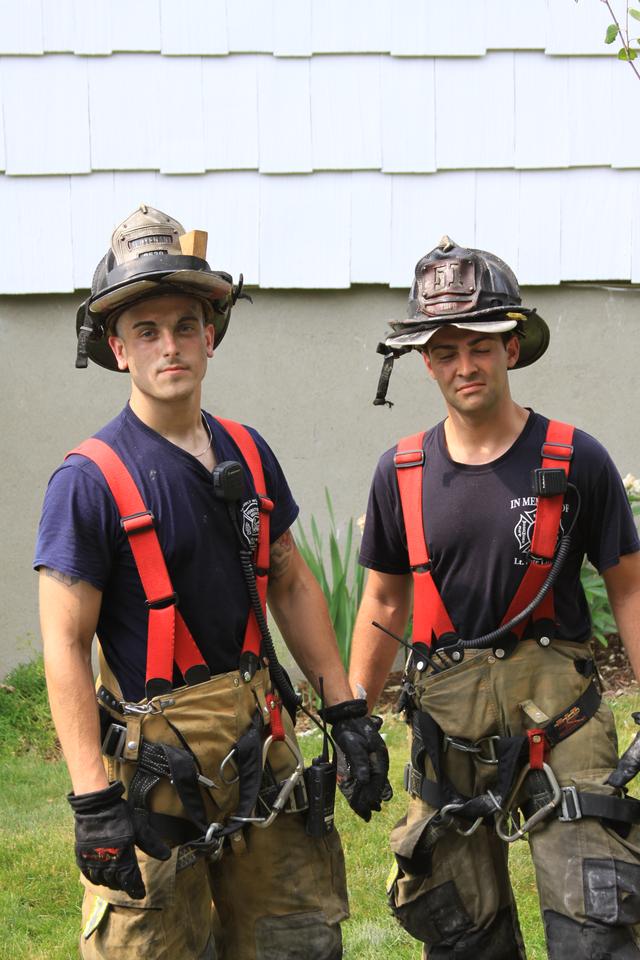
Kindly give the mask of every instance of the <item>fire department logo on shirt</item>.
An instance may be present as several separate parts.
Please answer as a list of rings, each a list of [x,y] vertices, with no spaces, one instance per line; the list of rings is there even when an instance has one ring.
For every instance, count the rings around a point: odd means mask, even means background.
[[[259,513],[258,502],[256,498],[243,502],[241,510],[242,522],[242,531],[246,541],[250,549],[254,550],[257,544],[259,528]]]
[[[514,528],[514,532],[520,551],[523,552],[527,551],[531,545],[532,533],[536,515],[536,508],[522,512]]]

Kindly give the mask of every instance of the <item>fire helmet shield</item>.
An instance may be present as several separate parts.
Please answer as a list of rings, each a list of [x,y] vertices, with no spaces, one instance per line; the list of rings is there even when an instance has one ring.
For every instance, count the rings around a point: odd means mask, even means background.
[[[117,364],[107,340],[112,323],[123,310],[142,300],[163,295],[180,293],[198,298],[203,304],[207,321],[214,324],[216,347],[226,332],[232,307],[240,295],[241,283],[235,288],[229,274],[211,269],[204,257],[184,252],[180,241],[186,232],[177,220],[152,207],[142,204],[113,231],[110,248],[97,266],[93,277],[90,296],[79,306],[76,319],[78,340],[77,367],[86,367],[88,358],[108,369],[117,370]]]

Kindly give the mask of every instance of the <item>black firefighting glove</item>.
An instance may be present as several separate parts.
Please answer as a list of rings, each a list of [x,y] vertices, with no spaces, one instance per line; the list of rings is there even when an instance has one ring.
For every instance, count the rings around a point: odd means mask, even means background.
[[[611,785],[617,788],[621,788],[633,778],[640,770],[640,733],[639,731],[630,745],[620,758],[617,765],[616,769],[611,773],[606,782]],[[640,725],[640,712],[633,712],[632,716],[636,724]]]
[[[381,811],[381,801],[392,799],[392,789],[387,778],[389,763],[388,749],[378,731],[383,723],[380,717],[367,715],[366,701],[358,699],[344,702],[325,708],[322,712],[325,721],[332,724],[332,737],[338,749],[338,786],[354,812],[367,822],[371,819],[372,810]]]
[[[75,814],[75,847],[76,861],[80,870],[92,883],[124,891],[133,899],[143,899],[146,892],[135,854],[134,844],[155,859],[166,860],[172,855],[170,849],[147,823],[143,814],[133,810],[123,798],[124,786],[119,780],[108,787],[94,792],[80,795],[68,794],[68,800]]]

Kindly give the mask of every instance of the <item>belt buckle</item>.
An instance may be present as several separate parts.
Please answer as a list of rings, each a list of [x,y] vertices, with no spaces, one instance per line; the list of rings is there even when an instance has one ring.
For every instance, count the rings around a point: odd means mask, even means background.
[[[557,819],[562,822],[572,822],[583,818],[583,815],[576,786],[561,787],[561,811],[558,815]]]

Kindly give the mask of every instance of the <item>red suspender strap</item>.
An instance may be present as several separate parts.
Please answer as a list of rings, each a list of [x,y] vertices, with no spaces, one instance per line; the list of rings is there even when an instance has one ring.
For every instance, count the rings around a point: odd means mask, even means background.
[[[502,624],[507,622],[522,611],[533,600],[546,578],[551,568],[558,538],[564,501],[564,494],[549,497],[539,497],[530,550],[532,558],[520,584],[503,618]],[[562,469],[568,477],[573,453],[572,441],[574,430],[573,426],[555,421],[549,421],[546,438],[541,450],[541,468],[546,469]],[[553,591],[551,589],[536,610],[536,619],[554,621]],[[524,620],[514,628],[513,632],[520,638],[528,625]]]
[[[122,527],[127,535],[149,609],[146,682],[158,680],[172,686],[174,657],[184,678],[191,667],[206,665],[180,613],[176,608],[177,597],[172,585],[154,526],[154,517],[145,506],[138,489],[126,466],[112,448],[99,439],[90,438],[66,455],[78,454],[94,462],[103,474],[120,514]],[[153,684],[147,689],[147,696],[153,689]]]
[[[446,633],[455,634],[455,629],[433,580],[424,527],[423,508],[423,480],[425,457],[423,446],[424,432],[401,439],[397,445],[394,460],[407,539],[407,545],[414,586],[413,629],[412,643],[421,643],[430,648],[434,634],[437,638]]]
[[[251,474],[258,501],[260,515],[258,539],[255,558],[257,587],[263,611],[266,617],[266,607],[270,553],[270,514],[273,509],[273,503],[266,495],[266,486],[261,458],[255,442],[247,428],[237,422],[220,418],[215,418],[229,434],[239,449]],[[261,634],[253,609],[249,614],[244,640],[242,652],[250,652],[259,657],[261,648]]]

